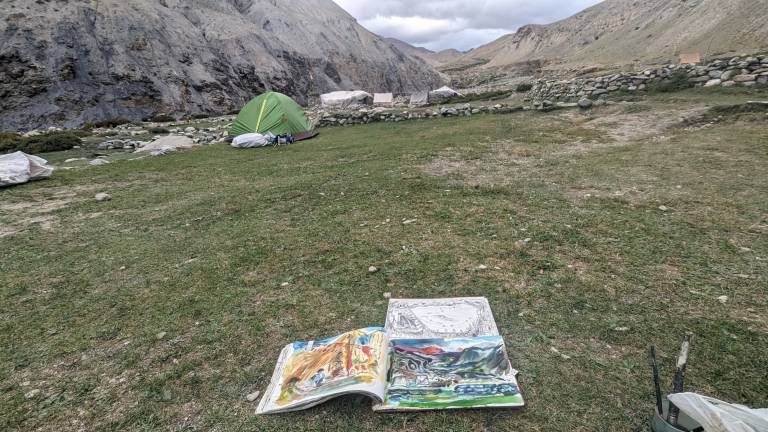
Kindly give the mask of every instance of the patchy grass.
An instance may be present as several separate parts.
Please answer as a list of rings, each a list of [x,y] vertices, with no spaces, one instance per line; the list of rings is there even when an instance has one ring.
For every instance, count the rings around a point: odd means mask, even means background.
[[[689,330],[695,337],[687,388],[754,407],[768,405],[768,321],[766,292],[768,269],[768,134],[762,122],[716,123],[706,129],[685,127],[681,118],[695,109],[742,103],[755,95],[684,92],[656,96],[641,103],[650,109],[626,112],[621,106],[583,112],[521,113],[324,129],[319,139],[281,148],[238,151],[219,145],[166,156],[56,173],[52,179],[0,191],[0,227],[15,227],[1,238],[0,283],[0,430],[245,430],[466,431],[489,430],[575,431],[644,431],[654,403],[645,352],[649,343],[659,344],[663,376],[669,380],[680,338]],[[386,293],[404,297],[488,296],[529,404],[523,412],[480,411],[393,415],[373,414],[368,399],[351,396],[300,413],[258,418],[244,395],[265,388],[282,345],[295,340],[318,338],[384,322]],[[98,191],[110,191],[114,199],[98,204],[91,197]],[[431,170],[442,160],[456,165],[450,171]],[[524,248],[515,242],[528,238],[532,241]],[[382,270],[369,276],[370,264]],[[45,224],[29,220],[45,216]]]

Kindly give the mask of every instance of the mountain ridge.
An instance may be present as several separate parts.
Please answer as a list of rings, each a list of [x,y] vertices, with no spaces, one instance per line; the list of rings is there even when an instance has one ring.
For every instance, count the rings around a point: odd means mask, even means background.
[[[517,32],[506,35],[488,44],[479,47],[446,66],[452,68],[505,68],[528,62],[544,61],[553,64],[573,65],[595,64],[672,63],[680,53],[699,52],[705,57],[747,51],[757,52],[768,47],[768,27],[764,24],[768,15],[766,4],[753,0],[733,0],[726,2],[718,0],[607,0],[565,19],[546,25],[535,24],[521,27]]]
[[[425,90],[442,84],[442,76],[426,63],[399,50],[359,25],[355,19],[330,0],[295,0],[288,5],[270,0],[128,0],[82,0],[39,2],[9,0],[0,4],[0,32],[4,37],[0,47],[0,129],[33,128],[45,125],[77,126],[85,122],[121,117],[133,120],[157,114],[223,114],[239,108],[253,96],[267,90],[277,90],[305,102],[307,96],[328,91],[358,89],[399,92]]]
[[[411,56],[420,58],[430,65],[434,67],[440,66],[449,63],[458,59],[465,54],[465,53],[456,49],[447,49],[436,52],[423,47],[418,47],[398,39],[389,37],[391,38],[385,38],[385,40],[401,51]]]

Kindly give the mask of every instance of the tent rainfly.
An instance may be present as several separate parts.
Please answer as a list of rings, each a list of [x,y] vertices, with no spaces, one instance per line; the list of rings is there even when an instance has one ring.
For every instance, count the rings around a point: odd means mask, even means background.
[[[429,92],[429,103],[438,102],[454,97],[462,97],[462,94],[446,86],[445,86],[436,90]]]
[[[275,135],[291,134],[296,141],[311,138],[318,134],[312,122],[305,116],[304,111],[291,97],[275,92],[267,92],[253,99],[243,107],[233,124],[229,132],[230,136],[235,137],[245,134],[254,133],[265,135],[270,132]]]
[[[375,93],[373,102],[374,106],[382,106],[389,107],[393,106],[394,98],[392,93]]]
[[[373,96],[367,92],[361,91],[337,91],[321,95],[321,105],[325,108],[346,108],[356,106],[364,106],[371,105],[373,101]]]

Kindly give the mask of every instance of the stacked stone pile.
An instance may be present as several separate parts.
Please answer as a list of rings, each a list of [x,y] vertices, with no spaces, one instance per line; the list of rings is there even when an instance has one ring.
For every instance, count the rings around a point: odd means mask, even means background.
[[[639,92],[646,91],[649,85],[663,82],[678,74],[685,74],[693,85],[704,87],[717,87],[768,85],[768,55],[734,57],[729,60],[717,60],[705,65],[669,65],[655,69],[649,69],[636,73],[623,73],[591,78],[579,78],[567,80],[538,80],[531,91],[531,97],[535,100],[575,100],[587,98],[595,99],[616,91]]]

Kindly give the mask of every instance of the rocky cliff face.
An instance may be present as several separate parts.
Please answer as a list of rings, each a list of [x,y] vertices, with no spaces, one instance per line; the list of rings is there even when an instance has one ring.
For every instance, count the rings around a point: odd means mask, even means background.
[[[432,88],[440,83],[440,75],[421,60],[412,58],[363,28],[349,15],[330,0],[132,0],[6,0],[0,3],[0,128],[6,130],[54,125],[75,126],[84,122],[121,117],[136,119],[157,114],[206,113],[225,113],[239,108],[253,96],[266,90],[277,90],[303,100],[310,95],[333,90],[362,88],[371,91],[410,91]]]
[[[506,67],[529,62],[545,61],[550,63],[570,65],[597,64],[664,63],[675,61],[679,53],[698,52],[705,57],[759,51],[768,47],[768,2],[761,0],[608,0],[562,21],[547,25],[534,25],[522,27],[515,34],[507,35],[487,45],[475,49],[459,60],[456,66],[475,66],[483,68]]]

